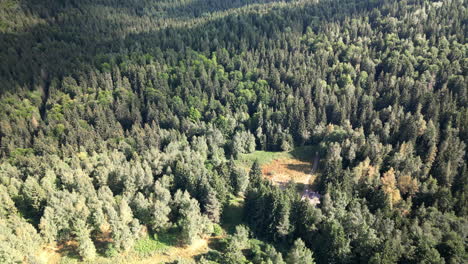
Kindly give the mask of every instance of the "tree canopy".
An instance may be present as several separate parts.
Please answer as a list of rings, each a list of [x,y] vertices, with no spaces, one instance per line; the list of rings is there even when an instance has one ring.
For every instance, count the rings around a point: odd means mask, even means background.
[[[203,263],[463,263],[467,258],[468,168],[466,147],[468,143],[468,85],[467,2],[460,0],[335,0],[127,1],[120,0],[76,1],[30,1],[9,0],[0,2],[0,218],[0,263],[40,263],[36,252],[46,244],[76,242],[76,252],[82,261],[92,261],[98,257],[130,251],[141,237],[173,232],[182,246],[209,235],[223,222],[223,214],[235,197],[242,197],[243,224],[224,237],[217,249],[196,260]],[[316,206],[302,200],[293,183],[279,187],[264,178],[260,162],[255,162],[250,169],[239,166],[237,158],[255,151],[291,151],[303,145],[314,145],[318,151],[320,176],[313,189],[320,195],[320,205]]]

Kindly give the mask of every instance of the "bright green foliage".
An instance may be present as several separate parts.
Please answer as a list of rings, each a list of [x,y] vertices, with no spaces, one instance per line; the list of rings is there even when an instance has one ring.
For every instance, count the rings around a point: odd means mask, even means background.
[[[234,234],[228,238],[227,245],[223,259],[224,263],[245,263],[246,259],[243,254],[242,250],[248,248],[249,230],[245,226],[236,226],[236,230]]]
[[[77,193],[72,193],[65,191],[60,191],[50,198],[47,206],[44,211],[44,215],[41,219],[40,225],[41,233],[48,242],[66,240],[70,239],[71,235],[76,232],[81,232],[80,229],[83,229],[82,222],[87,220],[90,214],[90,212],[86,205],[85,198]]]
[[[154,254],[168,249],[168,248],[177,244],[177,238],[176,234],[168,232],[164,232],[159,234],[155,234],[154,237],[148,236],[138,239],[135,244],[134,248],[137,253],[141,256],[149,256]]]
[[[112,235],[113,243],[118,250],[126,251],[132,248],[136,240],[139,236],[141,227],[138,220],[134,218],[131,209],[125,199],[122,200],[116,209],[109,211],[109,221],[110,227],[112,231]]]
[[[96,250],[92,240],[91,241],[90,235],[90,231],[86,224],[82,219],[78,219],[75,224],[75,233],[78,244],[78,251],[79,255],[83,258],[83,260],[89,261],[87,260],[93,260],[96,256]]]
[[[1,217],[0,220],[0,262],[7,264],[20,263],[24,261],[33,263],[37,261],[36,256],[37,251],[40,249],[43,242],[41,238],[33,226],[20,217],[16,216],[12,216],[7,218]]]
[[[301,263],[308,263],[312,264],[315,263],[314,261],[312,252],[306,247],[304,243],[301,239],[297,239],[294,243],[292,248],[290,250],[286,258],[286,263],[290,264]]]
[[[234,161],[232,159],[229,165],[231,167],[229,168],[230,172],[230,180],[235,194],[243,193],[247,189],[249,182],[249,177],[245,170],[242,169],[236,166]]]
[[[142,234],[162,234],[172,229],[184,245],[212,232],[212,222],[219,222],[231,234],[239,223],[249,226],[251,239],[246,247],[219,242],[203,259],[220,263],[284,263],[283,254],[300,239],[319,263],[466,263],[468,109],[466,24],[468,11],[466,1],[333,0],[137,1],[34,1],[2,0],[0,4],[0,198],[0,262],[39,262],[33,257],[41,243],[67,243],[68,260],[100,261],[98,253],[119,258],[122,251],[131,251]],[[263,179],[260,166],[281,158],[296,158],[314,165],[286,164],[289,170],[315,171],[313,186],[291,185],[278,187]]]
[[[171,211],[169,204],[171,197],[170,192],[162,186],[162,184],[158,181],[154,185],[154,190],[156,197],[152,208],[150,208],[152,220],[151,219],[151,224],[154,231],[159,231],[169,226],[169,214]]]
[[[182,243],[189,245],[191,244],[198,238],[205,234],[207,229],[208,219],[200,213],[199,203],[195,199],[191,198],[188,192],[182,192],[179,190],[174,194],[173,205],[173,210],[177,212],[178,218],[177,225],[180,231],[181,239]]]
[[[0,185],[0,218],[5,219],[10,215],[15,214],[17,210],[14,202],[11,198],[7,190],[7,187]]]
[[[234,136],[233,138],[232,149],[233,154],[237,157],[239,154],[246,153],[250,153],[254,151],[255,149],[255,138],[252,134],[248,132],[243,131],[241,132],[237,132]]]

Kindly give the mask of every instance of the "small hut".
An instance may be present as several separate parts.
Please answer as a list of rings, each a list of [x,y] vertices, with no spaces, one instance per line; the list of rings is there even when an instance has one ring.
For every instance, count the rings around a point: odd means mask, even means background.
[[[319,193],[312,191],[308,189],[306,189],[302,195],[302,196],[301,200],[305,200],[307,199],[312,205],[317,206],[319,203],[320,205],[320,197],[321,197]]]

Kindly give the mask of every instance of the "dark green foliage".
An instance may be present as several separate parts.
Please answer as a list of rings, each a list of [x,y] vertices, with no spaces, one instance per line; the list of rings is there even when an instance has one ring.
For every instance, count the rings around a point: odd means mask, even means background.
[[[237,167],[232,159],[231,160],[229,164],[229,169],[231,184],[232,187],[235,195],[236,194],[244,193],[247,188],[249,184],[249,175],[242,169]]]
[[[212,191],[209,191],[207,196],[207,200],[205,204],[205,212],[209,219],[214,223],[219,223],[221,211],[221,205],[219,201],[216,196],[216,192],[214,190],[210,190]]]
[[[258,161],[256,160],[253,164],[249,172],[249,180],[250,188],[257,188],[260,186],[262,179],[262,172]]]
[[[131,249],[139,237],[148,230],[153,235],[177,229],[180,241],[187,245],[196,238],[211,233],[211,221],[232,229],[243,220],[252,232],[248,235],[268,242],[237,243],[246,237],[241,230],[228,238],[234,244],[221,249],[212,260],[221,263],[261,263],[310,262],[309,247],[317,263],[461,263],[466,260],[468,106],[467,89],[466,1],[329,0],[137,1],[8,1],[0,2],[0,211],[0,263],[35,262],[34,254],[43,242],[77,241],[76,254],[89,261],[99,252],[112,256]],[[281,188],[264,180],[259,163],[255,162],[249,172],[228,158],[258,150],[287,151],[301,145],[314,145],[318,153],[305,153],[311,161],[317,154],[319,177],[312,188],[321,194],[321,203],[316,207],[301,199],[294,184]]]

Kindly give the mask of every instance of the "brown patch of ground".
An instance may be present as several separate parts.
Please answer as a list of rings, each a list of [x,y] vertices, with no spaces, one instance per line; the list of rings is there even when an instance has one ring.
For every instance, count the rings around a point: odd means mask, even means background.
[[[313,165],[310,162],[302,161],[296,159],[286,158],[281,159],[276,159],[269,163],[262,166],[262,172],[265,177],[273,181],[275,184],[282,185],[287,183],[291,180],[299,184],[312,184],[316,177],[315,175],[311,174]]]
[[[59,252],[57,252],[61,249],[59,248],[55,244],[51,244],[44,247],[38,252],[37,251],[37,256],[41,264],[42,263],[55,264],[60,262],[61,256]]]
[[[96,240],[97,243],[111,243],[113,242],[111,230],[110,225],[107,223],[100,225],[100,233],[97,235]]]

